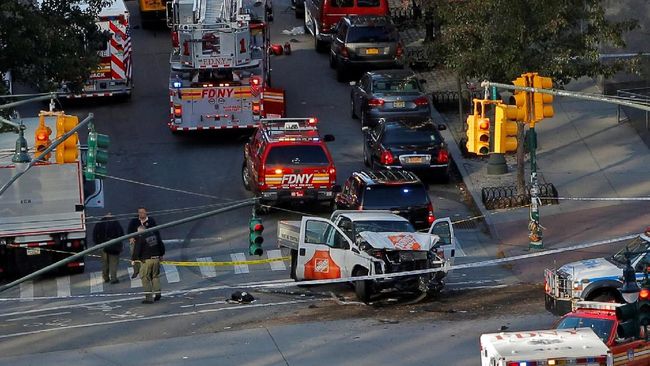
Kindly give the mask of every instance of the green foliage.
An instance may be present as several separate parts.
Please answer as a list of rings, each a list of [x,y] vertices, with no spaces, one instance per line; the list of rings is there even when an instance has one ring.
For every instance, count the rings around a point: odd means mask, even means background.
[[[440,30],[433,42],[427,45],[434,56],[433,62],[442,64],[456,71],[463,78],[476,78],[508,83],[524,72],[538,72],[542,75],[552,77],[558,84],[564,84],[573,78],[602,75],[608,77],[623,67],[627,61],[602,63],[599,57],[599,47],[606,45],[624,48],[623,33],[636,27],[636,21],[613,22],[606,20],[601,0],[480,0],[453,1],[445,0],[426,0],[425,8],[435,13],[434,18],[440,21]]]
[[[55,91],[59,81],[68,81],[72,91],[79,91],[83,83],[98,65],[99,61],[97,51],[104,48],[104,44],[108,39],[107,35],[96,26],[95,21],[100,9],[110,4],[113,0],[42,0],[33,2],[18,0],[2,0],[0,4],[0,70],[11,70],[15,80],[31,85],[41,91]]]

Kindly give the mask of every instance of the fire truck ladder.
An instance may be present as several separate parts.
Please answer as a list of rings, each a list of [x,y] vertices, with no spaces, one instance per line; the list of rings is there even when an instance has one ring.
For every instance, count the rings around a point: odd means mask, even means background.
[[[208,24],[236,22],[242,6],[241,0],[195,0],[194,9],[199,11],[198,23]]]

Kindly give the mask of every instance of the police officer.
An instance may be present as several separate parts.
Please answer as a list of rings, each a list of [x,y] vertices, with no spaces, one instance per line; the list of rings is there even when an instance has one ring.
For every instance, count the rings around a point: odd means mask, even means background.
[[[151,304],[155,301],[159,301],[161,297],[160,278],[160,261],[165,253],[165,248],[163,243],[159,236],[151,233],[136,236],[132,258],[132,262],[141,261],[140,270],[139,271],[145,293],[145,298],[142,303],[147,304]],[[136,230],[139,232],[146,230],[146,226],[141,226]]]
[[[118,242],[103,248],[102,254],[102,275],[105,282],[115,284],[119,282],[117,275],[117,271],[119,256],[122,250],[122,242]],[[93,238],[96,245],[106,242],[124,235],[122,227],[109,211],[95,226],[93,230]]]

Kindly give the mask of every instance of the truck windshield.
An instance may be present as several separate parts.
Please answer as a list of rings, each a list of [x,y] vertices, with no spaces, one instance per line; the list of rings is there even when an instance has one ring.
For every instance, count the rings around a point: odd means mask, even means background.
[[[299,165],[328,165],[329,163],[328,157],[322,147],[318,145],[288,145],[284,146],[275,146],[270,150],[266,159],[265,164],[271,166],[280,165],[284,166]]]
[[[625,251],[634,252],[641,252],[648,251],[650,247],[650,242],[646,241],[639,237],[634,239],[628,244],[619,252],[612,256],[612,261],[622,264],[626,264]],[[636,254],[632,257],[636,257],[638,254]]]
[[[387,209],[418,206],[426,206],[429,202],[424,186],[421,184],[409,184],[407,185],[373,185],[366,188],[363,198],[363,205],[364,209]]]
[[[407,221],[354,221],[354,237],[361,232],[365,231],[376,232],[415,232],[414,227]]]
[[[556,328],[559,329],[570,329],[583,328],[587,327],[592,329],[601,339],[605,344],[609,341],[613,327],[614,320],[608,319],[585,318],[579,317],[569,317],[562,319]]]

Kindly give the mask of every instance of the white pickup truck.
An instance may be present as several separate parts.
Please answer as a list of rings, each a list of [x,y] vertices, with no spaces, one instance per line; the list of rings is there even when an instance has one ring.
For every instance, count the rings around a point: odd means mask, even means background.
[[[441,290],[444,285],[444,278],[449,270],[456,252],[456,243],[450,218],[444,218],[434,221],[428,233],[420,233],[415,230],[408,220],[389,211],[334,211],[329,220],[324,218],[304,216],[301,221],[278,221],[278,246],[290,249],[291,255],[291,277],[297,281],[306,280],[333,279],[401,272],[434,268],[440,270],[420,275],[406,276],[359,281],[355,281],[355,291],[360,301],[369,302],[372,296],[386,290],[396,290],[400,292],[425,294]]]

